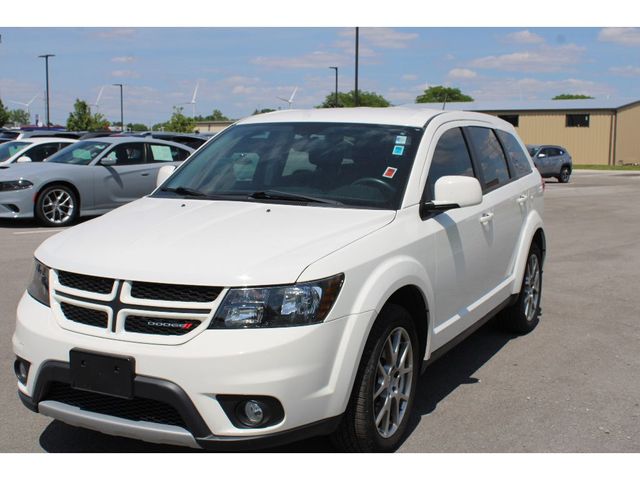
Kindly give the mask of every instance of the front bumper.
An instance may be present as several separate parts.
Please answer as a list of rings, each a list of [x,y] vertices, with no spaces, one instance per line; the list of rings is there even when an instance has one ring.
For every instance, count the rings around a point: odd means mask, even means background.
[[[33,218],[34,214],[34,199],[35,191],[32,187],[28,189],[5,192],[0,192],[0,218]]]
[[[64,330],[55,322],[50,309],[25,294],[19,305],[13,344],[16,355],[32,363],[27,385],[17,384],[24,403],[43,413],[68,423],[109,433],[155,442],[223,449],[234,448],[260,448],[332,431],[346,408],[373,312],[358,314],[316,325],[290,328],[243,330],[208,330],[182,345],[158,345],[119,341]],[[47,385],[53,381],[68,383],[69,350],[78,348],[110,355],[134,356],[136,364],[135,394],[142,397],[160,399],[176,407],[186,424],[183,432],[146,422],[121,421],[118,417],[70,409],[43,396]],[[215,397],[219,395],[262,395],[277,398],[284,408],[284,419],[278,424],[263,428],[236,428]],[[51,364],[55,366],[56,375],[51,374]]]

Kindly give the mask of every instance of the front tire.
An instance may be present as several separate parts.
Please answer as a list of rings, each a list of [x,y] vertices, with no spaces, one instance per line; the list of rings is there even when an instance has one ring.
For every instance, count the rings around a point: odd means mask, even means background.
[[[413,404],[420,367],[420,349],[416,329],[411,316],[405,309],[397,305],[389,304],[384,307],[377,319],[367,340],[348,406],[338,430],[332,436],[333,443],[342,451],[355,452],[386,452],[395,451],[404,439]]]
[[[514,305],[507,307],[502,313],[502,320],[505,327],[512,332],[521,335],[529,333],[536,327],[539,322],[542,284],[542,254],[538,245],[534,243],[531,246],[527,258],[523,280],[520,292]]]
[[[72,189],[64,185],[52,185],[47,187],[38,194],[35,206],[35,215],[37,219],[42,225],[52,227],[58,227],[67,226],[74,222],[78,215],[78,200],[76,195]]]

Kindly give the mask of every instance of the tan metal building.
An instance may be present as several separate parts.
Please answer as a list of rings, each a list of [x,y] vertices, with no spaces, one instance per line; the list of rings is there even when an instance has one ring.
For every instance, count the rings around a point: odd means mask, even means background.
[[[233,121],[203,121],[195,123],[194,131],[197,131],[202,134],[207,133],[217,133],[223,130],[235,122]]]
[[[492,114],[500,117],[513,124],[524,142],[528,144],[551,144],[563,146],[569,151],[575,164],[602,164],[607,165],[640,164],[640,100],[634,101],[588,99],[586,100],[557,100],[518,102],[471,102],[449,103],[445,106],[446,110],[469,110]],[[421,104],[431,108],[442,109],[443,104]]]

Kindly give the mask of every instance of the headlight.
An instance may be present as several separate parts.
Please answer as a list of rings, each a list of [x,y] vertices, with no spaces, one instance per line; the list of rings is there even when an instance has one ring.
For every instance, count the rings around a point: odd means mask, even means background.
[[[214,329],[235,328],[252,328],[285,327],[307,325],[323,322],[337,298],[344,280],[344,273],[335,276],[317,281],[283,286],[258,288],[242,288],[230,289],[225,297],[209,327]]]
[[[50,268],[40,262],[36,259],[34,259],[34,273],[30,284],[27,289],[28,293],[36,300],[45,305],[50,307],[49,294],[49,276]]]
[[[20,180],[6,181],[0,182],[0,191],[11,191],[27,189],[32,187],[33,183],[27,180],[21,179]]]

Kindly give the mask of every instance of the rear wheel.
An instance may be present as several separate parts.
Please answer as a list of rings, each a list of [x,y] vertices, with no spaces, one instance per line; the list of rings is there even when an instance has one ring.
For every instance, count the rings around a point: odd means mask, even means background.
[[[570,178],[571,172],[569,168],[569,167],[564,166],[566,167],[562,167],[561,171],[559,176],[557,177],[560,183],[568,183]]]
[[[332,437],[334,444],[343,451],[358,452],[386,452],[396,450],[404,438],[413,404],[419,370],[419,345],[415,326],[409,313],[402,307],[390,304],[384,307],[374,325],[367,341],[349,403],[341,424]]]
[[[51,185],[40,192],[37,198],[35,208],[35,215],[39,222],[46,226],[66,226],[74,222],[78,215],[78,201],[75,193],[69,187],[62,185]]]
[[[524,276],[520,292],[515,304],[505,309],[502,313],[502,319],[506,328],[511,331],[518,334],[526,334],[533,330],[539,322],[542,281],[542,256],[541,251],[538,245],[534,243],[531,246],[527,259]]]

